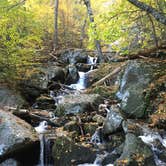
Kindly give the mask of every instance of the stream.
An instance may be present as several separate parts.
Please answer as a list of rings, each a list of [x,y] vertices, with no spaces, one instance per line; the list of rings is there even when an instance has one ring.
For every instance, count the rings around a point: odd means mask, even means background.
[[[161,151],[165,150],[166,146],[166,136],[161,137],[161,136],[158,132],[154,132],[150,129],[145,126],[144,127],[140,126],[139,126],[142,130],[144,135],[140,135],[139,138],[140,139],[151,148],[152,152],[153,152],[155,164],[158,166],[166,166],[165,162],[160,160],[158,156],[161,152]],[[40,143],[40,158],[38,166],[53,166],[53,160],[51,154],[51,150],[52,144],[51,146],[51,141],[47,133],[47,129],[48,127],[47,122],[44,121],[40,123],[38,127],[35,127],[35,130],[39,133]],[[87,72],[78,71],[79,76],[79,80],[74,84],[70,84],[68,87],[72,89],[74,92],[74,94],[80,93],[87,88],[87,86],[86,82],[88,78],[88,73],[92,71],[97,62],[97,58],[93,57],[88,57],[88,60],[87,64],[91,65],[90,70]],[[106,151],[100,153],[99,147],[96,157],[96,158],[93,163],[87,163],[77,165],[79,166],[102,166],[102,165],[103,160],[110,154],[114,154],[114,149],[111,153]],[[105,143],[101,137],[99,130],[96,130],[94,134],[93,134],[91,138],[90,143],[95,145],[96,146],[101,146],[102,144],[105,145]],[[63,103],[63,99],[65,95],[66,94],[61,94],[57,96],[55,95],[54,91],[50,91],[50,97],[54,99],[56,105]],[[160,150],[156,142],[160,142],[159,143],[163,150]],[[109,111],[110,112],[108,108],[104,108],[108,115]],[[107,164],[104,166],[113,166],[113,163],[109,163],[111,164]],[[124,86],[125,82],[122,82],[123,86]],[[52,118],[56,118],[54,115]],[[118,93],[117,96],[119,95]]]
[[[54,166],[53,160],[51,156],[51,140],[47,131],[48,125],[46,121],[41,121],[43,122],[40,122],[39,126],[35,127],[36,132],[39,134],[40,146],[40,155],[39,162],[37,166]],[[79,93],[83,90],[85,90],[87,86],[86,81],[86,80],[88,77],[88,73],[93,70],[94,66],[97,62],[97,58],[96,57],[92,57],[88,56],[88,59],[87,64],[90,65],[91,65],[90,70],[87,72],[83,72],[79,71],[78,73],[79,75],[79,79],[77,82],[77,83],[69,85],[70,88],[76,91],[75,92],[75,93]],[[55,103],[55,105],[57,105],[61,103],[63,103],[63,94],[56,96],[55,95],[54,91],[50,91],[50,97],[54,99]],[[101,160],[98,156],[94,162],[94,166]],[[50,118],[55,118],[55,116],[54,116]],[[97,138],[93,138],[96,139],[97,142]],[[94,135],[93,137],[95,137]],[[96,135],[97,137],[97,134]],[[93,143],[93,140],[92,141]]]
[[[166,122],[165,113],[159,115],[159,120],[155,112],[158,108],[155,106],[164,103],[164,92],[166,85],[162,83],[162,78],[157,85],[154,93],[158,95],[151,104],[149,111],[144,100],[148,95],[150,91],[144,91],[156,77],[153,77],[155,71],[161,74],[160,70],[164,71],[161,61],[158,64],[141,60],[134,60],[128,61],[122,70],[98,86],[90,88],[92,84],[98,82],[106,76],[102,73],[111,73],[117,70],[121,64],[114,63],[97,65],[97,57],[92,57],[77,50],[68,52],[60,58],[64,61],[63,65],[50,62],[42,68],[39,78],[35,78],[31,83],[23,87],[23,92],[25,96],[31,104],[31,110],[22,108],[18,110],[9,106],[10,111],[0,110],[0,145],[0,161],[2,166],[13,166],[17,165],[24,166],[109,166],[119,165],[162,166],[166,166],[166,135],[165,126]],[[17,103],[17,97],[2,88],[2,103],[5,104],[3,96],[5,92],[10,100],[7,103]],[[32,82],[38,83],[36,89],[36,83],[34,87]],[[17,151],[15,147],[21,148]],[[146,113],[149,113],[148,119]],[[12,154],[9,153],[12,148]]]

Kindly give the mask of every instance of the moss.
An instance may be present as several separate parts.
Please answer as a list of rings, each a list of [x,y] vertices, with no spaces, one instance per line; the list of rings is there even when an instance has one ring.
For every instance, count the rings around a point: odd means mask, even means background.
[[[115,93],[117,92],[118,88],[117,86],[110,86],[112,87],[108,86],[97,86],[93,88],[88,90],[87,92],[89,93],[93,93],[98,94],[103,97],[108,99],[109,98],[110,99],[114,99],[115,97]]]

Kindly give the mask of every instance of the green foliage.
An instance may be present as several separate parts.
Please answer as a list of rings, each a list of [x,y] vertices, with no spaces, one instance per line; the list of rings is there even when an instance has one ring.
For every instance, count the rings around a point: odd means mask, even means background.
[[[100,39],[103,45],[109,45],[111,51],[112,50],[119,51],[126,54],[133,50],[140,49],[148,48],[156,45],[155,37],[159,45],[165,38],[166,27],[158,22],[151,16],[137,8],[133,5],[128,2],[123,0],[109,1],[94,2],[92,0],[93,6],[95,13],[95,23],[97,26],[97,34],[95,37],[91,28],[90,24],[88,29],[89,43],[90,48],[94,47],[93,42],[96,36]],[[148,0],[144,0],[145,3],[153,7],[162,12],[166,12],[166,6],[163,0],[154,1]]]
[[[24,4],[20,3],[20,1],[1,0],[0,3],[1,8],[0,9],[0,13],[1,17],[0,22],[0,66],[1,70],[0,79],[3,80],[10,80],[10,81],[18,79],[23,76],[27,66],[32,65],[35,61],[38,55],[38,51],[42,49],[43,42],[42,38],[44,38],[45,34],[46,25],[49,26],[48,24],[44,24],[45,19],[43,17],[47,14],[41,12],[42,16],[37,18],[36,13],[31,9],[37,7],[34,3],[30,5],[31,0]]]

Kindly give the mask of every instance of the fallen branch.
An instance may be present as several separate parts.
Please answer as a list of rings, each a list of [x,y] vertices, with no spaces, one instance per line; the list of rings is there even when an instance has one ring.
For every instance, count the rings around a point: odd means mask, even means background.
[[[113,76],[122,70],[122,68],[127,64],[123,63],[122,65],[114,70],[103,78],[98,81],[91,86],[94,87],[102,84],[106,81],[105,80]]]

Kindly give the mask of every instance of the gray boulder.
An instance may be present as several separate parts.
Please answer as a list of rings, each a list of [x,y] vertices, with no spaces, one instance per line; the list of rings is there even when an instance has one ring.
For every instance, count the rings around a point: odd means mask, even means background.
[[[119,111],[118,107],[116,106],[111,106],[113,107],[109,109],[109,112],[107,112],[107,116],[105,121],[104,123],[103,130],[104,134],[111,134],[120,130],[122,130],[122,126],[123,118]]]
[[[96,154],[94,150],[93,152],[93,149],[86,147],[80,144],[76,143],[67,137],[58,137],[55,141],[52,149],[52,155],[54,159],[54,164],[56,165],[63,166],[76,165],[84,163],[91,163],[95,160]]]
[[[97,110],[98,106],[102,101],[102,98],[97,94],[79,94],[75,95],[71,94],[72,95],[65,95],[61,101],[62,102],[58,104],[56,110],[55,109],[55,113],[57,116],[61,116],[69,114],[76,114],[91,111]]]
[[[71,64],[82,63],[87,63],[88,59],[88,57],[87,53],[83,50],[79,49],[81,50],[77,49],[79,50],[67,50],[62,53],[60,57],[61,60],[65,63]]]
[[[0,110],[0,150],[0,159],[9,155],[13,155],[13,154],[18,152],[31,146],[37,142],[38,141],[38,137],[31,126],[29,124],[13,115],[13,114]]]
[[[66,84],[69,84],[67,85],[72,84],[73,84],[77,82],[79,78],[79,74],[77,68],[73,65],[69,65],[67,68],[66,81],[65,79]]]
[[[126,136],[124,145],[123,152],[120,157],[119,160],[118,158],[114,164],[116,166],[122,166],[120,165],[131,166],[142,165],[151,166],[155,166],[155,162],[153,157],[153,153],[150,147],[143,143],[141,139],[135,136],[134,134],[128,133]]]
[[[8,159],[6,160],[0,164],[2,166],[18,166],[19,164],[16,160],[12,159]]]
[[[148,62],[136,60],[132,61],[129,61],[127,65],[124,70],[120,79],[120,88],[118,92],[117,91],[117,96],[121,101],[120,105],[122,110],[128,118],[142,118],[146,116],[147,114],[146,110],[148,106],[148,100],[145,96],[144,91],[155,78],[159,73],[161,74],[165,69],[166,71],[166,65],[158,63]],[[156,74],[153,73],[157,72],[156,73]]]
[[[19,106],[24,105],[26,103],[24,99],[23,99],[19,93],[6,87],[2,86],[1,88],[0,86],[0,108],[2,108],[6,106],[11,107],[15,107],[15,108]]]

